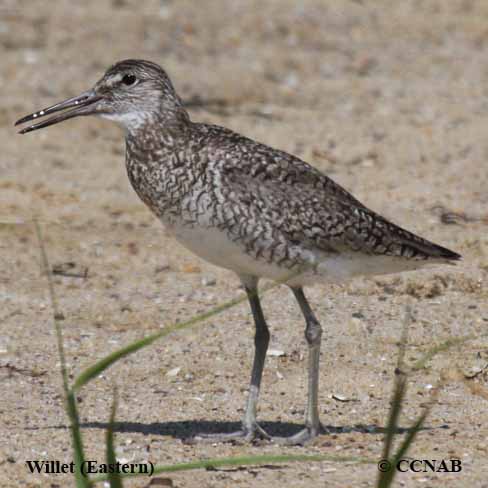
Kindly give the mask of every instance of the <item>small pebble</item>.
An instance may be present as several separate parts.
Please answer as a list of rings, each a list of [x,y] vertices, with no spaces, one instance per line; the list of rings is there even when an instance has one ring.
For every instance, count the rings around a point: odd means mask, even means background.
[[[217,281],[215,277],[211,275],[204,275],[201,279],[201,284],[204,286],[212,286],[216,285]]]
[[[169,263],[163,263],[155,267],[154,272],[157,274],[166,271],[170,269],[170,267]]]
[[[181,371],[181,367],[177,367],[170,370],[166,373],[166,376],[171,377],[176,377],[179,373]]]
[[[191,264],[186,264],[182,266],[181,271],[185,273],[199,273],[201,272],[201,268],[199,266]]]
[[[332,393],[331,398],[341,402],[358,402],[359,400],[351,398],[349,398],[343,395],[337,394],[333,394]]]
[[[276,357],[281,357],[286,355],[286,353],[284,351],[276,349],[268,349],[268,350],[266,354],[267,356]]]

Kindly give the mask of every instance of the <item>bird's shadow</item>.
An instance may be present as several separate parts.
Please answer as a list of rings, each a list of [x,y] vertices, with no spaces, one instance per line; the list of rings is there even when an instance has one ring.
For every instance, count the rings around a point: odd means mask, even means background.
[[[120,421],[114,423],[114,431],[121,433],[137,433],[148,435],[168,436],[182,440],[186,440],[198,434],[211,434],[231,432],[235,432],[241,428],[241,422],[230,422],[199,420],[190,420],[186,421],[173,421],[148,423]],[[373,424],[366,425],[360,424],[349,426],[340,426],[324,425],[326,431],[326,435],[354,433],[375,434],[384,434],[387,430],[383,427]],[[303,425],[298,423],[280,422],[260,422],[260,426],[270,435],[274,437],[285,437],[294,435],[302,429]],[[80,424],[80,428],[108,429],[110,423],[95,421],[93,422],[85,422]],[[401,434],[409,431],[409,428],[398,427],[394,433]],[[420,430],[431,430],[431,427],[424,427]]]

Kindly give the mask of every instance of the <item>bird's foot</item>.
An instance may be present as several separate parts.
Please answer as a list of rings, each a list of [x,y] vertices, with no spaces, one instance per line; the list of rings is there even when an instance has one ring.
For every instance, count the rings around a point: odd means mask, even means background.
[[[184,442],[188,444],[205,443],[210,443],[231,442],[237,444],[242,444],[254,442],[262,440],[271,440],[271,436],[261,427],[256,422],[250,426],[244,426],[238,431],[227,433],[219,433],[213,434],[201,433],[191,437]]]
[[[272,442],[277,444],[289,446],[304,445],[309,443],[315,439],[319,435],[327,433],[327,431],[320,423],[317,427],[307,426],[296,434],[288,437],[272,437]]]

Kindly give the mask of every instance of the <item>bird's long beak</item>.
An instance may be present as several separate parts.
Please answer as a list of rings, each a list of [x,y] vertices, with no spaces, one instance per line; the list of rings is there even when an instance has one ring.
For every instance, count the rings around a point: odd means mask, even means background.
[[[28,132],[46,127],[69,119],[78,116],[90,115],[96,113],[96,102],[100,101],[103,97],[100,95],[96,94],[94,90],[88,90],[80,95],[66,100],[44,109],[21,118],[15,124],[15,126],[46,116],[50,114],[62,111],[66,111],[35,124],[26,127],[19,131],[20,135]],[[72,110],[66,110],[72,108]]]

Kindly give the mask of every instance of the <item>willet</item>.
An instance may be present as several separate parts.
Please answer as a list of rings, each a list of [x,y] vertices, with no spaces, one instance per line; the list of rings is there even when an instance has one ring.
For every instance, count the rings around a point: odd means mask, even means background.
[[[91,89],[77,96],[22,118],[16,125],[58,112],[58,114],[21,130],[23,134],[81,115],[97,115],[116,121],[126,129],[126,165],[129,178],[135,191],[178,241],[196,254],[212,263],[237,272],[247,293],[256,328],[254,358],[249,391],[241,431],[209,436],[213,440],[270,438],[256,421],[257,403],[265,359],[270,336],[257,292],[258,282],[261,277],[288,283],[306,320],[305,337],[309,348],[308,371],[308,391],[304,430],[279,442],[302,445],[324,430],[319,421],[318,397],[320,344],[322,329],[303,293],[303,286],[316,282],[342,282],[358,275],[375,275],[416,269],[430,263],[444,263],[460,260],[460,255],[408,232],[367,208],[344,189],[312,166],[285,152],[274,149],[219,126],[192,122],[165,71],[154,63],[141,60],[125,60],[113,65]]]

